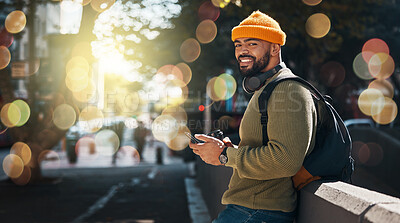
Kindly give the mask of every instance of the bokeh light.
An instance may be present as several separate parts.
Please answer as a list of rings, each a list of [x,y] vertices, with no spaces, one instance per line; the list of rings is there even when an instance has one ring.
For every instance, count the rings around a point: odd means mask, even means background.
[[[103,125],[104,120],[104,116],[101,110],[94,106],[88,106],[83,109],[82,110],[79,115],[79,125],[84,131],[89,132],[95,132],[99,130]]]
[[[29,146],[26,144],[22,142],[17,142],[13,144],[10,150],[10,154],[13,154],[19,156],[22,160],[24,165],[27,165],[30,161],[32,156],[32,152]]]
[[[353,141],[352,144],[352,149],[351,154],[353,158],[354,158],[356,163],[361,163],[361,161],[362,160],[365,160],[363,156],[362,158],[362,154],[363,155],[365,154],[362,152],[360,153],[360,149],[365,145],[365,143],[361,141]],[[361,160],[360,159],[360,154],[361,154]]]
[[[323,1],[321,0],[302,0],[304,4],[308,5],[309,6],[315,6],[321,3]]]
[[[220,74],[216,80],[215,84],[214,89],[217,94],[221,99],[222,100],[227,100],[231,98],[235,93],[237,88],[237,84],[235,78],[229,74],[225,73],[221,74]]]
[[[334,61],[332,61],[325,63],[321,68],[320,75],[322,82],[327,86],[332,87],[336,87],[342,84],[345,78],[345,69],[342,64],[339,63]]]
[[[5,129],[1,129],[0,134],[0,135],[5,133],[8,129],[8,127],[3,128]]]
[[[152,132],[155,138],[160,141],[165,142],[167,142],[171,140],[176,137],[178,133],[179,127],[180,126],[175,118],[169,115],[160,115],[153,121],[152,126]]]
[[[139,92],[130,92],[119,96],[119,100],[121,100],[120,106],[121,110],[121,112],[127,113],[131,112],[135,112],[139,108],[140,102],[140,97],[138,93]]]
[[[26,24],[26,18],[25,13],[19,10],[16,10],[8,14],[5,21],[5,26],[8,32],[11,33],[18,33],[22,31],[25,28]]]
[[[192,71],[190,67],[185,63],[180,63],[175,66],[182,72],[182,78],[183,84],[184,82],[186,86],[191,80],[192,78]]]
[[[3,106],[1,110],[1,119],[2,123],[8,127],[15,127],[15,126],[19,127],[25,124],[28,120],[30,116],[30,109],[27,103],[22,100],[19,99],[14,101]]]
[[[138,123],[137,119],[130,117],[128,119],[127,117],[124,121],[124,125],[125,123],[126,128],[133,129],[137,128],[138,127]]]
[[[216,101],[220,101],[221,99],[221,97],[220,99],[215,91],[215,83],[217,79],[217,77],[214,77],[212,78],[207,82],[206,91],[207,95],[212,99],[210,100]]]
[[[88,87],[89,83],[89,76],[87,75],[82,76],[80,79],[74,79],[70,77],[74,75],[67,75],[65,79],[65,83],[69,90],[73,92],[78,92],[82,91],[86,88]],[[81,74],[83,73],[78,73]]]
[[[14,38],[12,34],[7,31],[5,27],[3,27],[2,29],[1,27],[0,36],[0,46],[10,47],[14,40]]]
[[[45,150],[41,152],[38,157],[38,161],[42,168],[48,168],[53,169],[60,168],[61,164],[61,162],[60,157],[58,153],[52,150]]]
[[[357,160],[361,163],[364,164],[369,160],[370,156],[370,151],[368,147],[368,145],[364,144],[358,149],[356,156],[357,156]]]
[[[71,56],[72,58],[80,56],[85,58],[88,62],[92,60],[93,58],[92,51],[92,47],[90,43],[88,42],[77,42],[79,43],[75,44],[71,51]]]
[[[77,101],[82,102],[87,102],[94,98],[96,94],[96,88],[94,83],[93,80],[90,80],[87,85],[84,89],[80,91],[72,92],[73,96]]]
[[[11,60],[11,56],[10,52],[7,47],[3,46],[0,46],[0,69],[3,69],[8,66]]]
[[[26,166],[24,166],[23,171],[20,176],[19,176],[16,178],[11,178],[12,181],[17,185],[22,186],[28,184],[31,178],[31,171],[30,167]]]
[[[67,104],[62,104],[58,106],[57,106],[53,113],[53,122],[57,128],[64,130],[66,130],[70,128],[75,123],[76,119],[76,113],[73,107]]]
[[[28,69],[27,73],[28,71],[27,75],[29,76],[34,74],[37,73],[40,67],[40,59],[37,59],[33,61],[28,63]]]
[[[80,155],[78,156],[81,157],[96,155],[95,156],[99,153],[96,152],[96,144],[94,138],[87,136],[80,138],[77,142],[75,146],[75,153]]]
[[[211,20],[204,20],[197,26],[196,33],[196,37],[200,43],[204,43],[203,44],[212,42],[215,38],[217,34],[217,27],[215,23]]]
[[[369,40],[363,45],[362,50],[362,57],[363,57],[365,62],[368,64],[372,56],[378,53],[387,53],[385,54],[389,55],[389,48],[385,41],[382,40],[377,38],[374,38]]]
[[[24,168],[24,164],[22,159],[18,156],[14,154],[8,154],[3,160],[3,169],[7,176],[12,177],[10,178],[15,178],[19,177],[22,173]]]
[[[378,104],[380,105],[375,107],[377,107],[376,109],[380,112],[373,112],[375,113],[372,117],[375,122],[384,125],[393,122],[396,117],[398,112],[398,108],[397,105],[391,98],[385,97],[383,107],[382,104]]]
[[[118,136],[114,131],[107,129],[98,132],[95,137],[96,150],[100,155],[107,156],[113,155],[118,149],[120,145],[120,140]]]
[[[1,117],[1,120],[4,125],[8,127],[15,127],[20,121],[21,117],[21,113],[17,105],[16,105],[12,103],[6,103],[2,108],[0,113]]]
[[[190,38],[189,38],[182,43],[180,49],[180,55],[182,59],[186,62],[192,62],[196,60],[200,55],[201,51],[201,48],[199,43],[196,39]]]
[[[231,116],[223,115],[225,116],[221,116],[218,120],[218,128],[224,131],[230,128],[237,128],[239,123],[232,117]]]
[[[75,56],[69,60],[66,66],[66,71],[67,75],[69,75],[71,79],[78,80],[83,78],[83,76],[88,75],[88,74],[90,67],[88,62],[84,57],[80,56]]]
[[[166,100],[165,104],[174,106],[179,105],[184,103],[188,97],[188,87],[186,86],[180,87],[185,84],[180,80],[175,79],[167,82],[165,88],[166,93],[166,97],[162,100]]]
[[[376,79],[369,84],[368,88],[373,88],[378,90],[381,91],[384,96],[389,98],[393,98],[394,94],[394,88],[392,84],[388,81],[383,79]]]
[[[163,83],[164,83],[170,80],[178,79],[179,80],[183,80],[183,74],[181,70],[176,66],[169,64],[168,64],[159,68],[156,75],[158,75],[157,78],[157,80]]]
[[[374,78],[369,71],[368,64],[363,58],[362,53],[359,53],[355,58],[353,62],[353,69],[355,74],[360,78],[364,80],[369,80]]]
[[[370,142],[362,145],[358,152],[359,161],[363,164],[369,166],[375,166],[381,163],[383,159],[384,155],[383,150],[381,146],[375,143]]]
[[[161,115],[169,115],[173,117],[177,121],[178,125],[186,125],[188,117],[186,111],[182,107],[178,106],[168,106],[162,111]]]
[[[30,116],[30,108],[28,104],[24,101],[19,99],[12,102],[12,104],[16,105],[18,107],[20,115],[20,119],[19,119],[18,123],[15,124],[15,126],[19,127],[23,125],[29,120]]]
[[[198,15],[200,19],[200,20],[204,20],[209,19],[213,21],[216,21],[220,15],[220,10],[219,8],[214,6],[211,1],[205,1],[205,2],[201,4],[198,10]]]
[[[393,58],[389,55],[385,53],[378,53],[374,55],[373,55],[370,60],[368,64],[368,67],[371,74],[374,78],[382,79],[386,79],[390,77],[393,73],[395,68],[395,64]]]
[[[167,146],[171,149],[177,151],[179,151],[185,149],[188,145],[190,140],[185,134],[185,133],[189,133],[190,135],[190,131],[187,126],[182,126],[184,125],[180,126],[177,132],[177,135],[171,140],[167,142]]]
[[[139,164],[141,159],[140,160],[140,155],[136,148],[135,148],[131,146],[122,146],[121,148],[120,146],[119,153],[124,155],[118,159],[123,159],[119,161],[128,160],[129,160],[133,161],[132,165],[137,165]]]
[[[212,4],[216,7],[223,8],[229,4],[230,2],[230,0],[211,0]]]
[[[102,12],[110,8],[115,2],[115,0],[92,0],[90,3],[92,8],[96,11],[98,12]]]
[[[217,77],[210,79],[208,83],[207,84],[207,95],[214,101],[216,101],[227,100],[233,96],[236,91],[237,87],[237,84],[235,79],[230,75],[226,73],[223,73]]]
[[[321,38],[328,34],[329,31],[331,27],[331,23],[329,18],[324,14],[320,13],[317,13],[312,15],[307,19],[305,29],[306,27],[306,31],[311,37],[316,38]]]
[[[382,111],[385,100],[383,95],[379,90],[371,88],[372,89],[367,89],[363,91],[360,95],[358,99],[358,106],[361,111],[362,112],[367,115],[370,116],[380,113]]]

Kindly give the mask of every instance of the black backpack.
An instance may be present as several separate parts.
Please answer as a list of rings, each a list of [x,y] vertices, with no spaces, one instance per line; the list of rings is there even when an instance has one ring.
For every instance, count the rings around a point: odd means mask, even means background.
[[[268,117],[267,110],[267,106],[270,95],[276,86],[283,81],[292,80],[300,83],[310,91],[314,99],[315,105],[318,106],[318,101],[322,100],[325,105],[328,118],[321,122],[318,114],[318,125],[315,144],[313,151],[305,157],[302,168],[292,178],[295,188],[299,190],[306,185],[311,182],[319,179],[349,181],[354,170],[354,159],[351,157],[352,143],[348,130],[341,118],[329,101],[330,96],[323,96],[315,87],[305,80],[297,76],[279,76],[268,84],[258,98],[261,117],[261,122],[263,130],[263,146],[268,144],[267,125]]]

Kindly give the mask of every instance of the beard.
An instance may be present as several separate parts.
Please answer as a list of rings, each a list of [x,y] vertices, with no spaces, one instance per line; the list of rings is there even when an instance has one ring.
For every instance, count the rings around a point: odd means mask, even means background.
[[[268,50],[264,56],[258,60],[257,61],[255,57],[248,55],[242,55],[237,59],[240,59],[240,57],[249,57],[254,59],[252,60],[255,60],[251,68],[242,68],[240,67],[240,63],[238,63],[240,72],[242,76],[246,77],[253,76],[259,73],[269,64],[270,58],[270,53]]]

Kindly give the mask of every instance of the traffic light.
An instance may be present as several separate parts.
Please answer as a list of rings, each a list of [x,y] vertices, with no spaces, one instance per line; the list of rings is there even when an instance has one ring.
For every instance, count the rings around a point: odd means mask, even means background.
[[[198,110],[202,112],[202,111],[206,110],[205,109],[204,105],[199,105]]]

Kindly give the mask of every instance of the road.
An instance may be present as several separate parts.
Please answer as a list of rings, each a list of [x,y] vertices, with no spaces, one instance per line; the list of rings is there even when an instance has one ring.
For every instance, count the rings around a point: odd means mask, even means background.
[[[150,222],[191,222],[188,209],[184,179],[189,175],[185,164],[172,164],[170,165],[141,165],[133,167],[91,168],[49,169],[43,171],[45,176],[56,180],[52,183],[48,182],[38,185],[16,186],[6,181],[0,182],[0,216],[1,222]]]
[[[200,205],[196,204],[199,199],[195,200],[188,198],[188,180],[193,180],[187,164],[177,157],[171,156],[169,150],[161,143],[156,143],[145,148],[143,155],[143,161],[139,162],[131,156],[120,155],[115,165],[112,164],[112,157],[99,155],[91,157],[87,154],[79,157],[76,164],[68,163],[64,152],[56,149],[55,155],[56,159],[45,161],[42,165],[42,172],[44,176],[52,180],[39,184],[34,184],[23,186],[17,186],[4,178],[0,182],[0,222],[94,222],[98,223],[105,222],[138,222],[142,223],[177,222],[181,223],[190,222],[209,222],[209,220],[191,221],[190,206],[205,208],[204,204]],[[161,147],[163,155],[163,165],[156,165],[156,147]],[[9,153],[9,149],[0,149],[1,160]],[[122,145],[127,145],[133,143],[126,139]],[[199,218],[204,216],[201,210],[200,217],[191,218]]]
[[[142,155],[142,162],[135,158],[129,148],[120,150],[115,164],[112,164],[112,155],[103,153],[104,154],[98,153],[90,154],[89,149],[85,147],[81,149],[76,163],[73,164],[69,163],[65,151],[62,151],[59,145],[55,147],[49,155],[50,159],[46,161],[42,162],[42,169],[75,168],[94,168],[117,167],[130,167],[139,165],[139,161],[147,164],[154,164],[157,162],[156,153],[157,148],[160,148],[162,152],[163,164],[169,164],[184,163],[180,157],[171,156],[171,152],[165,144],[161,142],[155,141],[146,145]],[[135,143],[132,138],[134,129],[125,129],[123,139],[121,143],[121,147],[131,146],[135,147]],[[10,148],[0,148],[0,160],[2,164],[4,159],[10,152]],[[3,168],[0,168],[0,180],[7,178],[6,174],[4,172]],[[99,151],[105,151],[101,148],[98,148]]]

